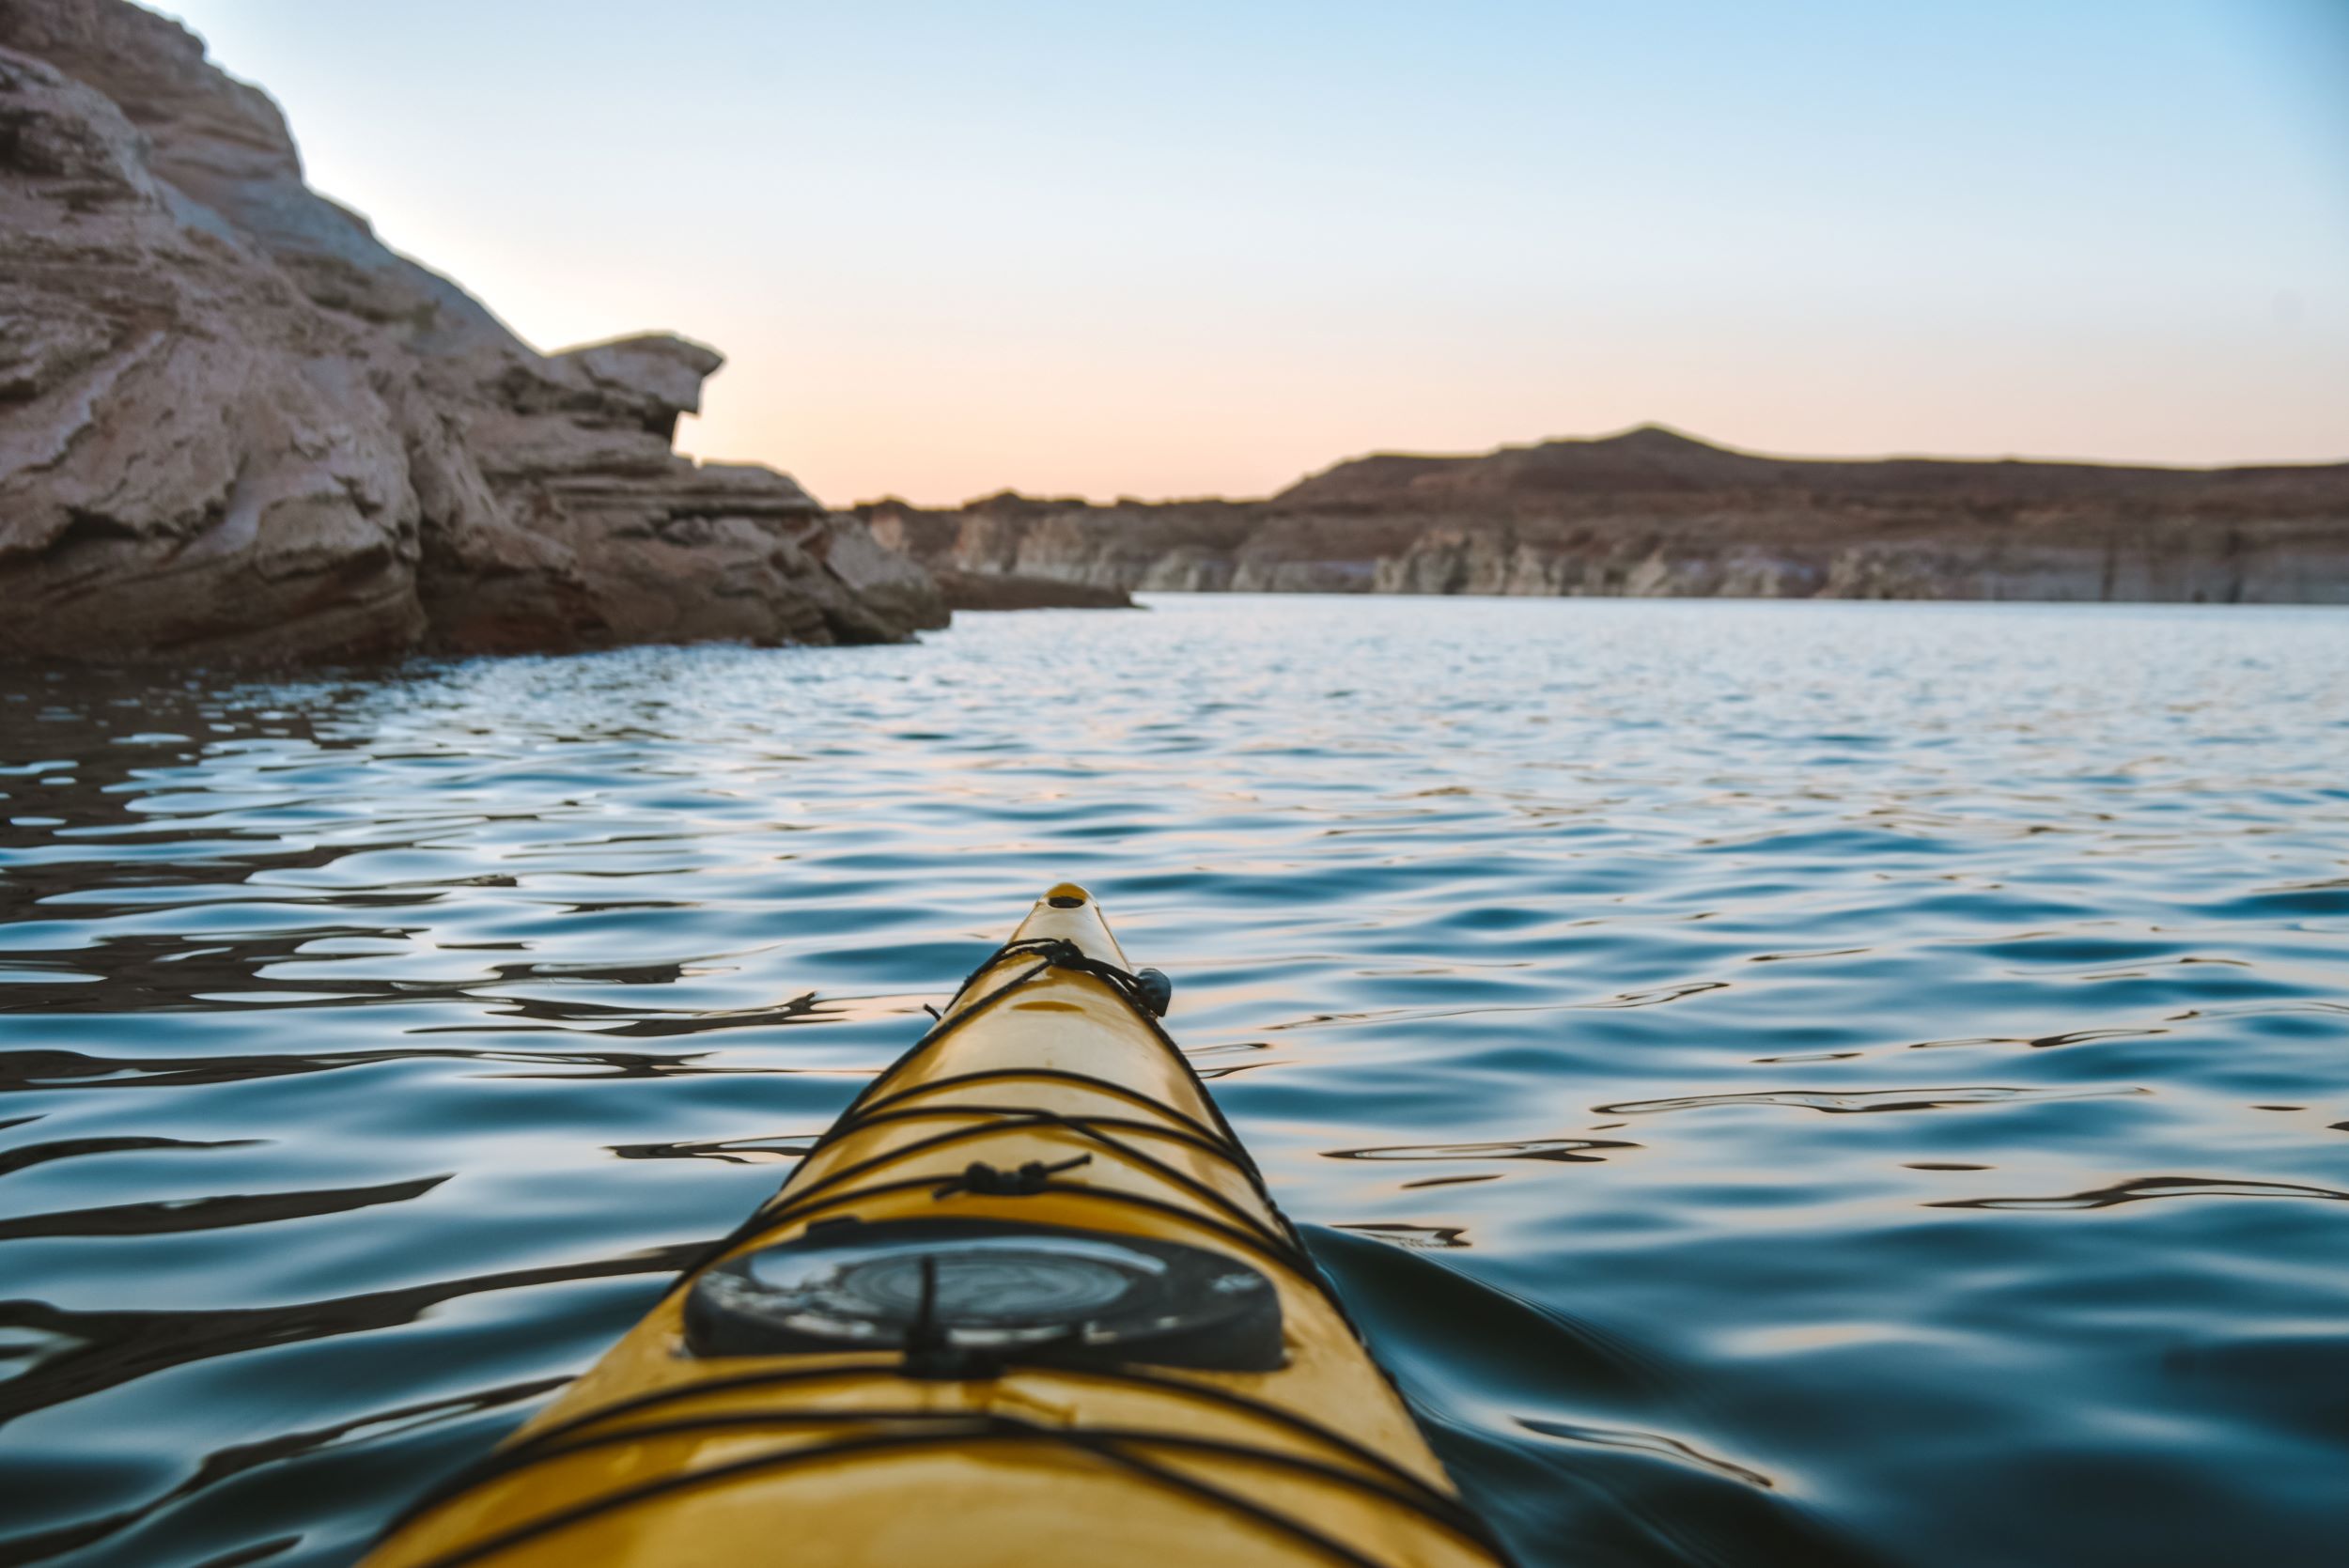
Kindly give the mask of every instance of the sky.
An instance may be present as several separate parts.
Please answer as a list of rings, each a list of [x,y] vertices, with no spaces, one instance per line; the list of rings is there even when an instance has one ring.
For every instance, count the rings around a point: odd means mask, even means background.
[[[265,86],[288,110],[314,186],[369,215],[387,242],[459,281],[540,349],[670,329],[729,355],[680,443],[699,456],[773,463],[834,505],[890,494],[938,505],[999,490],[1109,496],[1259,495],[1370,450],[1468,451],[1660,422],[1742,449],[1797,454],[2021,456],[2194,463],[2349,459],[2349,0],[997,0],[993,3],[566,0],[173,0],[225,69]]]

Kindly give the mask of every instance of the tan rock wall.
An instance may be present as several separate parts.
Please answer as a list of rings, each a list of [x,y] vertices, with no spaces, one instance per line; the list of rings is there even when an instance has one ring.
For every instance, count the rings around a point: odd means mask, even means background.
[[[695,465],[672,451],[673,429],[722,357],[702,346],[657,335],[541,356],[458,287],[382,246],[364,220],[306,188],[285,120],[264,94],[218,71],[184,28],[120,0],[0,0],[0,656],[51,660],[341,659],[428,646],[492,651],[717,637],[784,643],[899,638],[945,615],[926,571],[888,556],[858,522],[832,519],[788,477],[761,468]]]
[[[1754,483],[1751,466],[1737,470],[1736,488],[1547,489],[1537,495],[1485,490],[1434,496],[1432,458],[1367,465],[1400,488],[1383,505],[1357,479],[1343,489],[1343,510],[1297,510],[1291,502],[1099,506],[990,503],[986,514],[902,511],[893,524],[919,556],[971,572],[1012,568],[1030,576],[1140,591],[1248,591],[1449,595],[2020,599],[2287,603],[2349,603],[2349,468],[2313,467],[2301,471],[2105,471],[2083,466],[1980,465],[1839,465],[1851,489],[1821,494]]]

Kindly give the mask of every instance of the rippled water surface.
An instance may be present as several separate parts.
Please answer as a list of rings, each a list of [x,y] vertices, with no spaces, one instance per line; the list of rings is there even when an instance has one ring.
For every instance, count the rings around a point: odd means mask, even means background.
[[[2338,1564],[2349,1498],[2349,615],[2326,612],[1167,598],[1146,614],[976,616],[916,647],[814,651],[713,648],[416,665],[384,675],[285,683],[0,675],[0,1564],[348,1563],[397,1504],[509,1430],[635,1319],[682,1257],[741,1217],[1048,882],[1090,883],[1136,957],[1176,975],[1174,1024],[1478,1501],[1534,1564]]]

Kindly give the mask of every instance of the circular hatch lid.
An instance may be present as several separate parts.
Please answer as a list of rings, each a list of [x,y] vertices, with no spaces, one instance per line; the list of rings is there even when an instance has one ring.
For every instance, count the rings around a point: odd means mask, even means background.
[[[1283,1364],[1281,1309],[1271,1281],[1250,1265],[1218,1252],[1152,1238],[984,1220],[922,1220],[866,1224],[850,1220],[817,1227],[799,1239],[742,1255],[706,1271],[692,1286],[685,1308],[688,1345],[698,1356],[757,1356],[891,1350],[943,1366],[1016,1358],[1073,1364],[1129,1362],[1230,1371],[1270,1371]]]

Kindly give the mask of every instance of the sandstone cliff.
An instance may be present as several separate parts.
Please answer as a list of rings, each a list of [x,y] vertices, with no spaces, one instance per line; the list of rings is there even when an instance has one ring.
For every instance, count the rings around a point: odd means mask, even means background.
[[[938,567],[932,573],[948,608],[955,613],[1053,609],[1135,609],[1136,605],[1128,591],[1066,580],[1023,576],[1016,574],[970,572]]]
[[[898,639],[945,617],[932,581],[851,518],[830,516],[787,477],[759,467],[695,464],[673,453],[673,430],[722,358],[677,337],[648,336],[542,356],[458,287],[384,247],[362,218],[307,189],[284,117],[266,96],[208,64],[200,39],[125,0],[0,0],[0,656],[101,660],[311,659],[408,649],[516,650],[710,638],[813,643]]]
[[[2349,602],[2349,464],[2200,470],[2029,462],[1798,460],[1746,455],[1652,427],[1604,440],[1554,442],[1472,458],[1378,456],[1340,464],[1265,501],[1097,505],[1002,495],[945,512],[884,502],[857,508],[883,541],[945,571],[1013,573],[1131,590],[2294,602]]]

